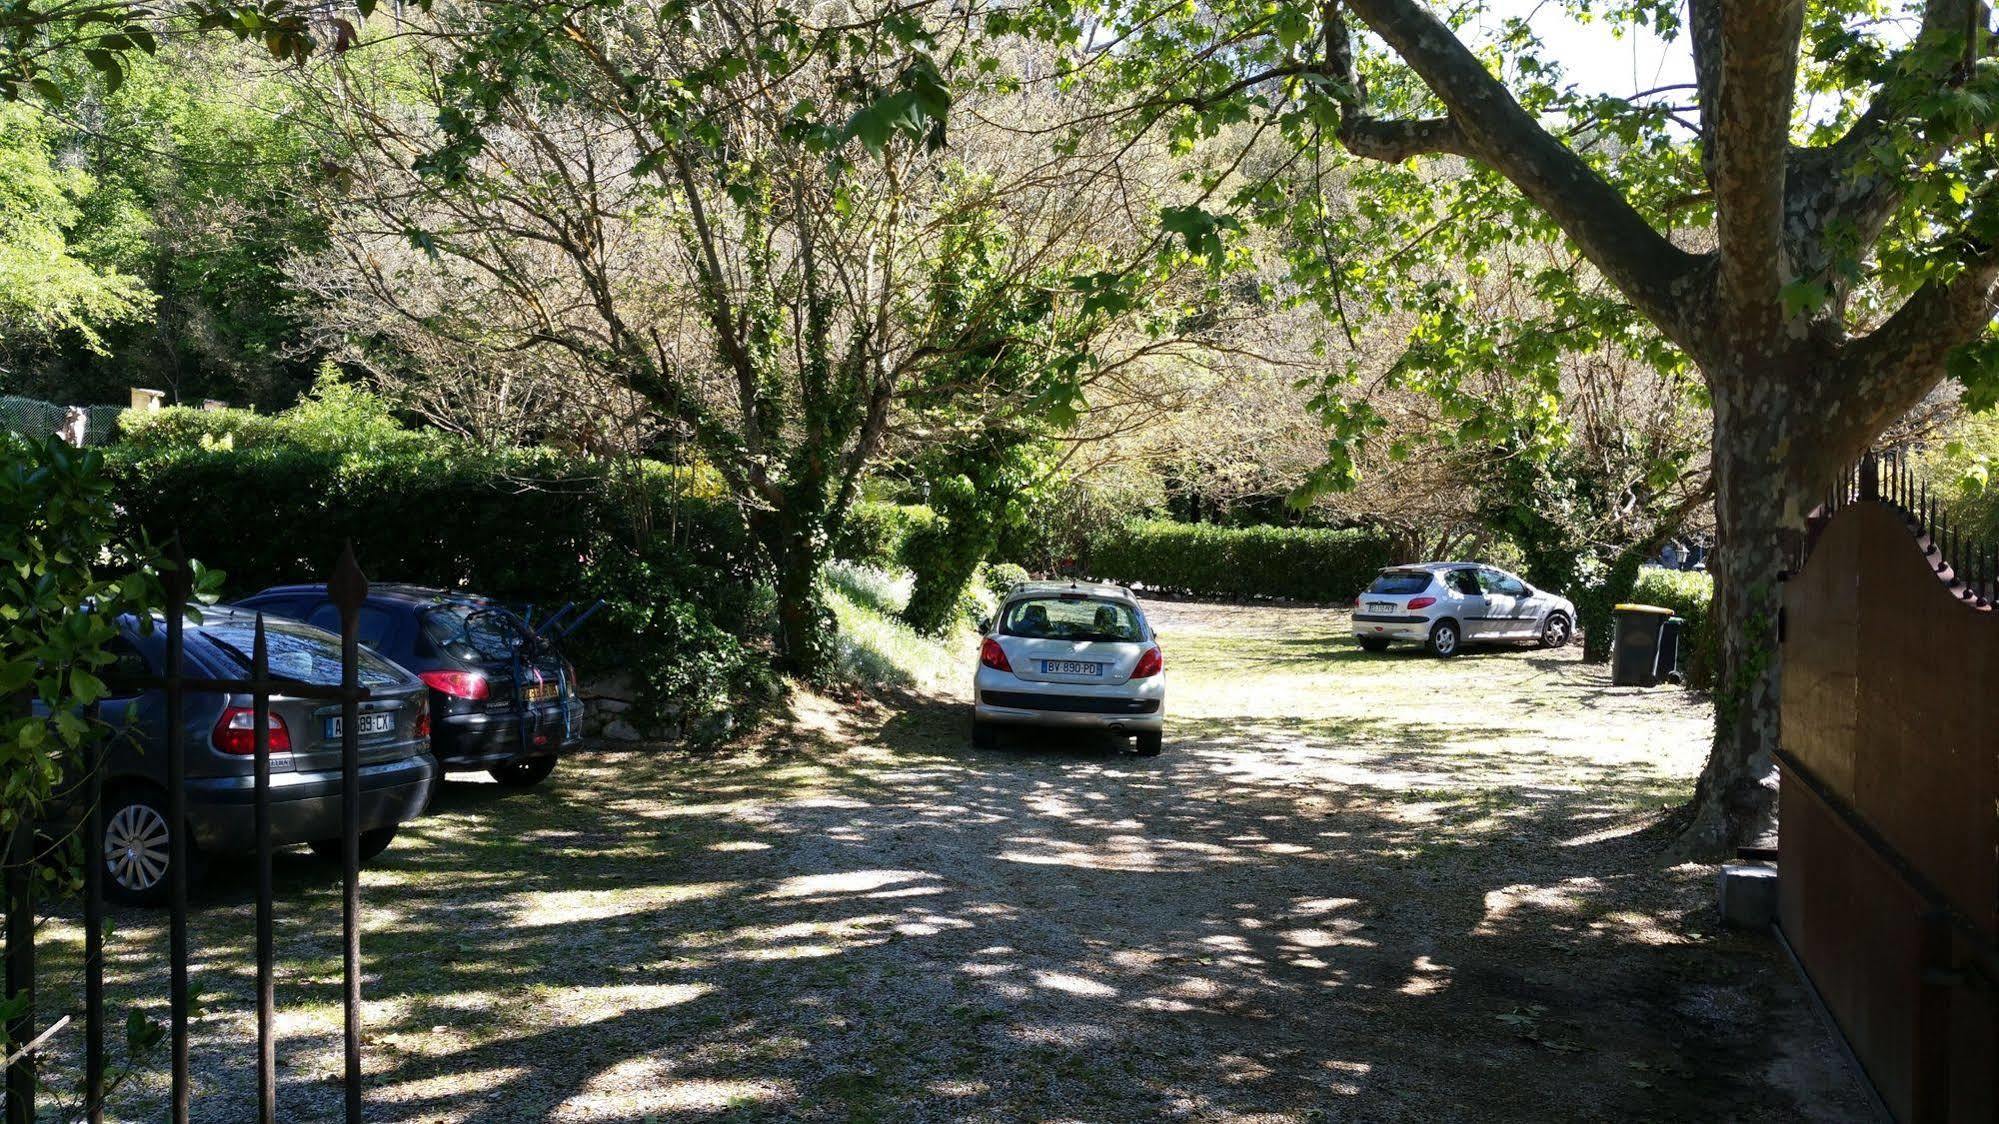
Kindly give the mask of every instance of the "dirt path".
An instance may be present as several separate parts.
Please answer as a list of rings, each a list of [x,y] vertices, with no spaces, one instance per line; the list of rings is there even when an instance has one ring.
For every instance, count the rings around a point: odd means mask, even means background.
[[[457,783],[368,878],[371,1120],[469,1122],[723,1119],[1136,1121],[1861,1119],[1862,1106],[1770,942],[1715,930],[1709,867],[1662,867],[1645,825],[1685,794],[1701,756],[1707,711],[1680,691],[1617,691],[1567,653],[1475,652],[1455,661],[1359,653],[1330,611],[1161,605],[1173,714],[1165,756],[1138,760],[1107,741],[1029,736],[982,755],[965,745],[962,711],[944,703],[846,713],[812,708],[782,751],[717,760],[632,752],[577,758],[534,794]],[[328,1119],[337,1107],[337,883],[301,857],[284,865],[285,1120]],[[223,873],[196,928],[210,1000],[197,1050],[208,1120],[233,1120],[254,1082],[243,1040],[251,980],[236,965],[248,935],[247,877]],[[120,990],[160,974],[137,949],[158,935],[158,917],[123,918]],[[125,1111],[152,1116],[157,1083],[136,1089]]]

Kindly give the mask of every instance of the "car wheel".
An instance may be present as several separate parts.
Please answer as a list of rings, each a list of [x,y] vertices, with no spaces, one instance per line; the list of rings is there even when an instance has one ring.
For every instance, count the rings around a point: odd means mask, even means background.
[[[1540,646],[1549,649],[1555,649],[1567,646],[1570,642],[1572,635],[1570,622],[1565,614],[1557,612],[1550,614],[1544,626],[1540,640]]]
[[[398,826],[393,825],[362,831],[359,836],[359,860],[364,865],[376,858],[386,850],[397,835]],[[311,841],[308,845],[315,855],[327,860],[341,861],[343,853],[343,840],[338,838]]]
[[[1163,733],[1158,731],[1141,731],[1136,734],[1135,747],[1137,755],[1150,757],[1159,755],[1163,747]]]
[[[166,904],[170,890],[171,836],[165,794],[151,786],[125,788],[105,796],[103,852],[106,878],[103,888],[108,899],[126,904],[152,906]],[[192,843],[189,839],[190,871],[196,870]]]
[[[489,770],[489,774],[502,785],[519,788],[533,787],[551,774],[557,763],[557,757],[544,755],[535,757],[519,758],[498,765]]]
[[[983,750],[991,750],[997,748],[998,741],[997,730],[992,724],[980,721],[975,718],[972,724],[972,742],[975,748]]]
[[[1358,640],[1359,645],[1363,650],[1376,653],[1386,651],[1390,646],[1390,641],[1384,638],[1374,637],[1363,637]]]
[[[1448,619],[1439,621],[1431,629],[1427,643],[1428,650],[1437,658],[1451,658],[1458,653],[1461,639],[1457,622]]]

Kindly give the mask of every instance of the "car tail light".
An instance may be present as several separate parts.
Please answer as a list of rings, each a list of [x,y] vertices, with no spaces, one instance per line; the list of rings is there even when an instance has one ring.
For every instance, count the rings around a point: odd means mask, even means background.
[[[981,642],[980,663],[986,667],[1011,673],[1012,669],[1003,649],[995,639],[988,637]]]
[[[1130,678],[1144,678],[1159,674],[1163,669],[1163,656],[1161,650],[1156,646],[1146,650],[1140,657],[1137,665]]]
[[[1414,597],[1407,602],[1407,609],[1412,610],[1418,610],[1429,607],[1435,604],[1437,599],[1430,596]]]
[[[414,737],[421,739],[428,739],[431,735],[431,725],[427,697],[418,702],[416,720],[414,726]]]
[[[255,751],[254,710],[247,707],[229,707],[223,711],[213,730],[212,740],[216,748],[222,752],[237,755],[252,755]],[[269,715],[269,748],[272,753],[291,752],[292,746],[287,725],[281,716],[274,713]]]
[[[489,684],[484,675],[476,672],[445,670],[422,671],[419,676],[429,687],[449,696],[471,700],[483,700],[489,696]]]

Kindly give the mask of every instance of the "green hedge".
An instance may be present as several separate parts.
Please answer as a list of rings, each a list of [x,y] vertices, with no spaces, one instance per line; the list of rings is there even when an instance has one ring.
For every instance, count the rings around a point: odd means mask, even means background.
[[[874,501],[860,501],[853,505],[841,530],[832,543],[832,552],[835,559],[882,568],[899,569],[908,567],[906,545],[912,534],[936,525],[939,520],[932,508],[918,504],[902,504]]]
[[[1265,526],[1237,528],[1154,520],[1127,523],[1092,539],[1084,566],[1096,578],[1189,594],[1248,598],[1260,596],[1319,602],[1349,602],[1369,584],[1378,570],[1394,561],[1388,542],[1366,531],[1286,528]]]
[[[1717,639],[1711,624],[1712,578],[1708,573],[1696,571],[1678,571],[1648,567],[1641,569],[1631,595],[1632,603],[1654,605],[1672,610],[1687,622],[1683,653],[1683,664],[1689,685],[1704,688],[1711,685],[1717,653]]]
[[[435,433],[401,430],[379,415],[334,420],[313,416],[312,403],[274,419],[224,412],[210,419],[182,411],[131,429],[128,441],[108,451],[107,464],[123,519],[158,540],[177,531],[188,554],[225,573],[227,595],[242,595],[276,583],[323,580],[348,540],[371,579],[470,589],[506,600],[543,605],[602,597],[607,605],[569,652],[586,671],[631,673],[642,717],[695,732],[715,717],[768,696],[773,683],[764,646],[770,628],[767,587],[739,514],[698,475],[661,465],[617,466],[547,450],[487,450]]]

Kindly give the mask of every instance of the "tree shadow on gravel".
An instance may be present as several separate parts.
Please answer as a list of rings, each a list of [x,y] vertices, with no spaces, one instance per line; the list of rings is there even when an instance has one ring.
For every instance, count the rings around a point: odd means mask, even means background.
[[[1136,758],[1121,739],[1028,733],[996,753],[971,750],[960,706],[905,700],[834,729],[772,740],[782,750],[715,758],[639,750],[581,755],[529,793],[455,781],[366,879],[370,1121],[1235,1119],[1404,1120],[1806,1119],[1819,1110],[1769,1073],[1833,1080],[1787,971],[1764,940],[1709,931],[1707,867],[1667,867],[1645,825],[1686,779],[1538,744],[1510,724],[1223,715],[1176,719],[1163,757]],[[281,1119],[338,1118],[339,887],[337,873],[293,855],[280,865]],[[209,891],[193,933],[208,1003],[195,1044],[201,1120],[253,1119],[251,899],[239,872]],[[113,951],[114,1010],[134,994],[164,995],[160,914],[122,913]],[[157,1117],[158,1082],[130,1089],[118,1117]]]

